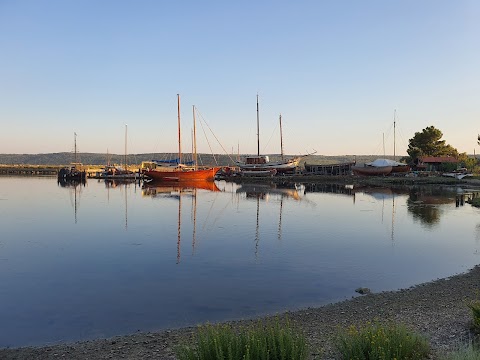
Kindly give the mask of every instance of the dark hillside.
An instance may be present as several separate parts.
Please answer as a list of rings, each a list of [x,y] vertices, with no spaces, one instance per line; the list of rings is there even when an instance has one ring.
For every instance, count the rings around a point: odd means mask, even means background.
[[[75,161],[73,153],[65,152],[60,153],[36,154],[0,154],[0,164],[11,165],[66,165]],[[305,162],[319,164],[328,164],[355,161],[359,164],[375,160],[379,156],[371,155],[342,155],[336,156],[310,155],[301,161],[302,165]],[[198,154],[199,164],[208,165],[212,165],[217,164],[221,166],[229,166],[233,165],[237,155],[232,156],[223,154],[210,155],[212,154]],[[159,160],[175,158],[175,154],[169,154],[165,153],[157,154],[150,153],[146,154],[132,154],[127,156],[127,163],[139,165],[142,161]],[[99,153],[80,153],[76,155],[78,161],[86,165],[102,165],[107,163],[107,155]],[[109,159],[110,163],[121,164],[125,163],[124,155],[110,154]],[[269,155],[271,160],[275,160],[281,157],[277,154]],[[191,160],[191,154],[184,154],[184,160]],[[393,158],[391,155],[386,158]]]

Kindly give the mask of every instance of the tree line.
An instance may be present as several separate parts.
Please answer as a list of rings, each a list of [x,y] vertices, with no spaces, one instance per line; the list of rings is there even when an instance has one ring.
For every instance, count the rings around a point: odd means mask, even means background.
[[[443,134],[441,131],[433,126],[428,126],[420,132],[416,132],[409,142],[407,151],[408,157],[403,158],[402,160],[412,166],[416,165],[420,158],[427,156],[440,157],[454,157],[458,162],[458,166],[466,168],[470,170],[474,169],[478,162],[476,158],[470,157],[465,153],[459,153],[457,149],[446,143],[446,140],[442,140]],[[448,164],[444,164],[445,171],[450,171],[452,166],[457,166],[457,165]],[[478,135],[477,141],[480,146],[480,135]]]

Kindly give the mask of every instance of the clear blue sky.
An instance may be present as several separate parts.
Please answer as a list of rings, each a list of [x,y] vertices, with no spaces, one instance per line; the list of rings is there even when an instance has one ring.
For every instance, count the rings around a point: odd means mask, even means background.
[[[282,114],[284,150],[288,154],[299,154],[316,150],[318,154],[331,155],[383,154],[383,143],[387,154],[393,154],[393,121],[396,108],[396,154],[405,154],[408,141],[416,132],[432,124],[443,132],[443,139],[461,152],[473,153],[480,128],[480,1],[409,0],[347,1],[180,1],[0,0],[0,153],[43,153],[72,151],[75,131],[79,152],[123,153],[125,128],[128,123],[128,153],[177,152],[177,92],[181,97],[182,140],[184,152],[191,150],[192,104],[196,106],[227,152],[256,153],[256,94],[260,99],[260,148],[262,153],[280,153],[278,116]],[[210,152],[198,123],[198,151]],[[213,137],[208,136],[214,152],[224,153]]]

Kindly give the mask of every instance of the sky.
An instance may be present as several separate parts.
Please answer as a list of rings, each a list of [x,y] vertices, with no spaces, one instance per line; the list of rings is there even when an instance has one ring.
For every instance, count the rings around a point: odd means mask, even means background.
[[[192,149],[193,105],[196,109],[197,152],[210,153],[257,153],[257,93],[259,101],[259,148],[263,154],[280,154],[280,113],[282,118],[282,134],[284,153],[294,155],[316,152],[320,155],[373,155],[406,154],[409,139],[429,125],[442,130],[444,140],[461,152],[478,153],[477,136],[480,131],[480,1],[472,0],[329,0],[184,1],[138,0],[0,0],[0,153],[49,153],[74,151],[74,138],[79,152],[124,154],[126,142],[128,154],[178,152],[177,93],[180,97],[181,141],[183,153]]]

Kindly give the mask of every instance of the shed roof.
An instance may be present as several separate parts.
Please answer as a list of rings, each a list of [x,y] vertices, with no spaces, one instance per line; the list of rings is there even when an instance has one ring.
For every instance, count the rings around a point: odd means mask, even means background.
[[[458,160],[455,158],[450,156],[438,157],[431,156],[427,156],[425,157],[421,157],[420,160],[423,163],[458,163]]]

